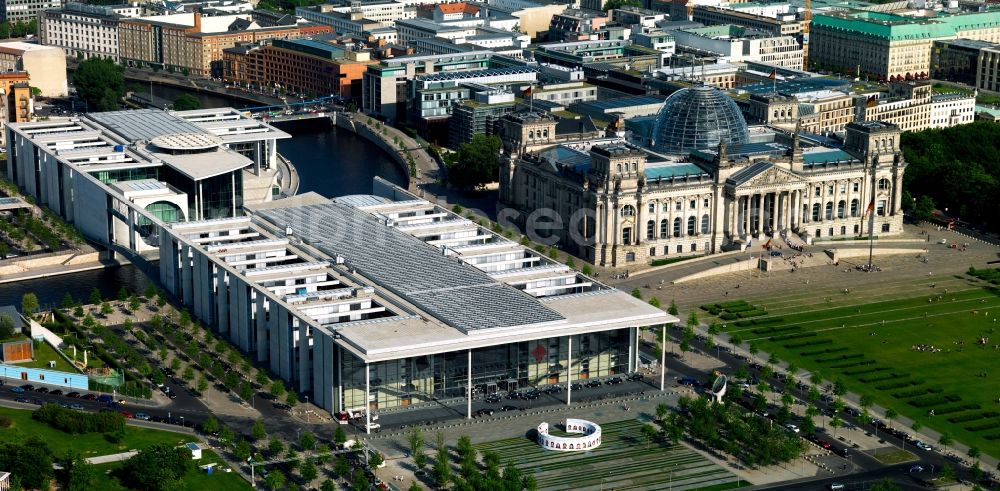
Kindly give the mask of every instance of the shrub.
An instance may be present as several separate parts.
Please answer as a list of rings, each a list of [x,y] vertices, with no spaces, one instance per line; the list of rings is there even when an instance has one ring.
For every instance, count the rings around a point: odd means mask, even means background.
[[[0,415],[0,428],[9,428],[13,423],[12,419],[6,416]]]
[[[921,385],[925,383],[923,380],[905,380],[902,381],[876,386],[876,389],[883,391],[893,390],[903,388]]]
[[[95,413],[81,412],[64,408],[56,404],[46,404],[32,413],[32,418],[62,431],[73,434],[84,433],[111,433],[124,430],[125,422],[121,414],[114,412],[101,412]]]
[[[800,338],[813,337],[817,336],[817,332],[803,332],[801,333],[795,333],[769,337],[768,339],[772,341],[782,341],[796,339]]]
[[[888,367],[874,367],[872,368],[842,371],[842,373],[847,376],[852,376],[863,375],[885,371],[891,369]]]
[[[825,338],[821,339],[808,341],[796,343],[785,344],[784,347],[791,349],[800,348],[810,346],[814,346],[833,343],[832,339]]]
[[[835,348],[829,348],[821,350],[817,350],[800,352],[799,355],[804,356],[811,356],[823,354],[827,354],[841,352],[849,350],[849,348],[845,347],[839,347]]]
[[[987,423],[973,426],[969,426],[964,428],[965,429],[972,432],[977,432],[991,430],[997,428],[997,426],[1000,422],[995,420]]]
[[[919,408],[923,408],[942,405],[946,404],[950,401],[942,396],[928,396],[930,397],[925,397],[908,401],[909,405]]]
[[[729,313],[730,312],[725,312],[719,315],[721,319],[729,321],[738,319],[738,318],[737,314]]]
[[[835,357],[829,358],[823,358],[815,359],[815,363],[827,363],[836,361],[840,361],[852,359],[863,358],[865,354],[861,353],[854,353],[850,354],[846,354]],[[837,368],[836,366],[832,368]]]
[[[955,416],[947,419],[950,423],[962,423],[976,421],[982,419],[992,418],[1000,416],[1000,412],[992,411],[985,411],[983,412],[973,413],[960,416]],[[995,422],[991,423],[991,427],[995,427],[998,424]]]
[[[747,301],[743,300],[736,300],[734,301],[724,302],[716,304],[718,308],[722,309],[731,310],[735,308],[747,307],[752,308],[752,307]]]
[[[860,360],[858,361],[851,361],[844,363],[835,364],[829,367],[835,369],[840,369],[872,365],[877,362],[874,360]]]
[[[953,406],[941,408],[935,408],[935,415],[942,415],[951,414],[963,411],[972,410],[976,410],[981,409],[981,405],[973,403],[974,404],[966,404],[957,406]]]
[[[737,317],[741,318],[745,318],[762,316],[767,315],[767,311],[760,309],[756,309],[737,313]]]

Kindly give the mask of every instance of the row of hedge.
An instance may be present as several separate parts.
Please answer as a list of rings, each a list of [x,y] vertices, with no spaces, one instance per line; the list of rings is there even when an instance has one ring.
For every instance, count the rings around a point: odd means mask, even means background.
[[[796,331],[801,330],[801,326],[792,325],[790,326],[777,326],[765,327],[752,330],[753,333],[758,335],[771,334],[792,331]]]
[[[950,403],[956,403],[961,401],[961,397],[956,395],[945,395],[943,396],[934,396],[916,399],[907,402],[911,405],[918,408],[922,408],[947,404]]]
[[[904,380],[902,381],[876,386],[876,390],[877,389],[881,391],[886,391],[899,389],[922,385],[926,382],[922,380]]]
[[[874,367],[872,368],[863,369],[855,370],[849,370],[841,372],[845,375],[850,376],[864,375],[882,372],[891,369],[888,367]]]
[[[818,333],[810,331],[808,332],[794,333],[774,336],[770,336],[768,339],[771,341],[784,341],[796,339],[812,337],[816,337]]]
[[[884,381],[897,379],[906,377],[909,375],[903,375],[896,373],[888,373],[890,374],[885,374],[874,377],[866,377],[858,378],[859,381],[863,383],[871,383]]]
[[[785,344],[784,347],[790,349],[801,348],[811,346],[817,346],[827,344],[832,344],[834,340],[827,338],[820,338],[822,339],[813,340],[797,343],[793,343]]]
[[[125,425],[124,416],[116,412],[99,412],[93,413],[73,410],[64,408],[56,404],[46,404],[31,414],[33,419],[65,432],[73,434],[90,433],[106,433],[124,430]]]
[[[771,317],[764,319],[753,319],[741,320],[734,323],[735,326],[740,327],[763,326],[767,325],[778,324],[784,322],[784,317]]]
[[[899,399],[907,399],[911,398],[918,397],[930,394],[939,394],[944,390],[939,388],[933,387],[924,387],[908,391],[893,393],[892,396]]]
[[[863,353],[854,353],[850,354],[844,354],[836,357],[828,358],[820,358],[813,360],[817,363],[828,363],[837,361],[841,361],[853,359],[862,358],[865,356]]]
[[[812,356],[824,354],[838,353],[839,352],[847,351],[850,349],[847,347],[837,347],[835,348],[828,348],[820,350],[804,351],[799,353],[800,356]]]
[[[868,366],[878,363],[874,360],[860,360],[858,361],[851,361],[844,363],[835,364],[830,366],[830,368],[836,369],[855,368],[853,367]]]
[[[986,411],[978,413],[974,413],[948,418],[948,421],[952,423],[964,423],[981,420],[982,419],[993,418],[1000,416],[1000,412],[992,411]],[[998,423],[994,422],[992,426],[996,427]]]

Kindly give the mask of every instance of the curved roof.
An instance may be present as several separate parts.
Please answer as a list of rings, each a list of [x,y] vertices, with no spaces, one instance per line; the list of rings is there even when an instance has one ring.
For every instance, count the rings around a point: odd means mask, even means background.
[[[749,142],[749,132],[745,119],[735,102],[715,87],[698,86],[680,90],[669,97],[657,115],[653,133],[653,150],[666,153],[679,154],[687,153],[693,150],[717,146],[721,140],[729,144],[741,144]]]

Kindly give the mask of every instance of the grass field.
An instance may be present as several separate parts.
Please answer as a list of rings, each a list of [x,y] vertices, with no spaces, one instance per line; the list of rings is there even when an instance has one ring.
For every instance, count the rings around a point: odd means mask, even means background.
[[[602,445],[593,451],[581,453],[557,452],[544,450],[533,441],[526,438],[517,438],[476,445],[480,451],[491,450],[498,454],[502,462],[512,462],[522,470],[534,473],[540,490],[588,489],[647,490],[672,489],[705,489],[720,490],[738,487],[736,476],[686,447],[655,442],[648,444],[642,440],[640,429],[644,424],[634,420],[602,424]]]
[[[827,381],[841,379],[852,392],[871,394],[878,405],[895,409],[900,413],[994,456],[1000,456],[1000,370],[996,370],[1000,356],[1000,295],[996,289],[966,277],[949,277],[871,286],[867,291],[804,293],[753,301],[752,306],[767,313],[736,321],[728,319],[725,330],[757,345],[762,350],[822,376]]]
[[[0,408],[0,415],[9,417],[14,421],[12,426],[0,432],[0,441],[20,441],[29,436],[35,436],[46,442],[57,457],[64,455],[69,449],[75,449],[84,457],[89,457],[112,454],[135,449],[141,449],[156,443],[180,444],[197,440],[192,436],[163,431],[132,427],[128,427],[126,437],[120,444],[114,444],[105,439],[103,434],[93,433],[72,435],[50,427],[31,418],[31,411],[5,408]]]
[[[198,468],[187,474],[183,480],[181,489],[190,490],[239,491],[251,489],[250,484],[235,472],[228,473],[216,471],[212,475],[208,475],[204,470]],[[131,488],[124,487],[115,474],[116,470],[122,467],[122,463],[116,462],[114,463],[102,464],[95,466],[101,474],[107,474],[108,478],[100,483],[102,491],[126,491]],[[202,459],[196,462],[196,467],[214,462],[225,465],[220,457],[214,452],[210,450],[203,450]]]

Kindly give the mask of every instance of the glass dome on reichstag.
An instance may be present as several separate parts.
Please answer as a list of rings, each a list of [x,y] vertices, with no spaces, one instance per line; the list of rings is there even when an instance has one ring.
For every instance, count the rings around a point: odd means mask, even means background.
[[[741,144],[749,142],[749,133],[747,124],[736,103],[721,91],[716,88],[707,86],[697,86],[680,90],[667,98],[657,116],[653,132],[652,147],[654,151],[675,154],[684,154],[696,149],[702,149],[717,146],[721,140],[729,144]]]

